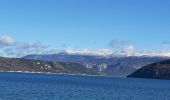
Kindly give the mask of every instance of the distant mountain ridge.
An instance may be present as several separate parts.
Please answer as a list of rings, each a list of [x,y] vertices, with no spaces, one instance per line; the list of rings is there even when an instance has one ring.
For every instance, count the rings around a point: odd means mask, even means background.
[[[70,54],[63,52],[61,53],[56,54],[42,55],[38,55],[36,54],[24,56],[23,58],[28,59],[33,59],[40,60],[51,61],[68,62],[72,62],[81,64],[87,68],[91,70],[104,75],[119,76],[124,76],[128,75],[133,72],[142,67],[143,66],[159,61],[161,61],[169,58],[167,57],[158,57],[140,56],[106,56],[92,55],[74,54]]]

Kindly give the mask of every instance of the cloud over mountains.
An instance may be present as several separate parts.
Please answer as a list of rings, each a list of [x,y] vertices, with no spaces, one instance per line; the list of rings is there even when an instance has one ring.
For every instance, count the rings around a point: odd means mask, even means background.
[[[3,56],[17,57],[29,54],[36,53],[42,53],[49,47],[44,45],[43,45],[39,42],[25,42],[15,41],[12,37],[8,36],[0,36],[0,48],[1,46],[0,53]]]
[[[170,48],[170,43],[166,41],[167,42],[162,42],[163,48],[163,49],[156,50],[152,51],[141,51],[137,49],[135,45],[134,45],[128,41],[123,41],[115,39],[108,43],[108,46],[105,48],[101,48],[96,50],[88,49],[79,49],[70,47],[66,47],[62,49],[64,50],[59,50],[60,47],[54,47],[45,45],[40,42],[27,42],[15,41],[12,37],[8,36],[0,36],[0,56],[17,57],[19,57],[30,54],[50,54],[62,52],[66,52],[70,54],[81,54],[94,55],[109,56],[107,55],[118,56],[144,56],[142,55],[151,56],[170,56],[170,49],[166,49],[169,48]]]

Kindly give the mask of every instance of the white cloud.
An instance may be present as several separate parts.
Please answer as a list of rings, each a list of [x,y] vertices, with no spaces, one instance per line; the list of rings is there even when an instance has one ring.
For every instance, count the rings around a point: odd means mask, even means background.
[[[15,46],[9,47],[4,48],[5,54],[9,56],[17,56],[18,57],[30,54],[41,54],[45,52],[46,52],[46,51],[48,48],[48,46],[43,45],[39,42],[32,43],[30,42],[20,43],[22,42],[17,42]]]
[[[70,54],[80,54],[93,55],[106,56],[110,55],[113,56],[144,56],[142,55],[149,56],[169,56],[170,58],[170,43],[168,42],[163,42],[162,45],[159,46],[160,49],[151,51],[139,51],[136,47],[136,46],[131,43],[127,41],[115,40],[116,39],[112,40],[109,44],[109,47],[105,48],[100,48],[95,50],[89,49],[81,49],[70,47],[66,47],[65,45],[65,48],[61,50],[61,48],[59,47],[55,47],[44,45],[40,42],[21,42],[13,40],[10,36],[0,36],[0,55],[2,56],[15,57],[19,57],[24,56],[30,54],[55,54],[61,52],[66,52]]]
[[[0,56],[16,57],[25,56],[23,55],[32,54],[41,54],[47,52],[45,51],[52,48],[48,48],[48,46],[44,45],[39,42],[21,42],[13,40],[10,36],[0,36]]]
[[[111,55],[113,53],[112,50],[104,48],[95,50],[89,49],[78,49],[70,47],[66,47],[68,48],[65,48],[64,52],[67,52],[69,54],[80,54],[91,55],[95,55],[104,56]]]
[[[136,55],[137,52],[135,46],[131,44],[127,45],[125,45],[122,51],[122,53],[128,56],[132,56]]]
[[[9,36],[0,36],[0,45],[2,46],[6,46],[13,45],[14,44],[14,40]]]

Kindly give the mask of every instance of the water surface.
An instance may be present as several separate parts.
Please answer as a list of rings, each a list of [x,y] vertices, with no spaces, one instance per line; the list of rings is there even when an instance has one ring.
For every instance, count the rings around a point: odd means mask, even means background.
[[[19,73],[11,73],[1,72],[0,75],[0,100],[170,100],[170,81],[168,80],[159,80],[141,79],[119,78],[112,77],[94,76],[67,75],[45,74],[41,74]]]

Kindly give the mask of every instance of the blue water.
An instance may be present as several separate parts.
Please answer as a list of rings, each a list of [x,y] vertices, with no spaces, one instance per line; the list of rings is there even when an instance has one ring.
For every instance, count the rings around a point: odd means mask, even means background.
[[[42,74],[10,73],[5,73],[1,72],[0,75],[0,100],[170,100],[170,81],[166,80],[158,80],[140,79],[118,78],[109,77],[95,76],[86,76],[58,75]]]

